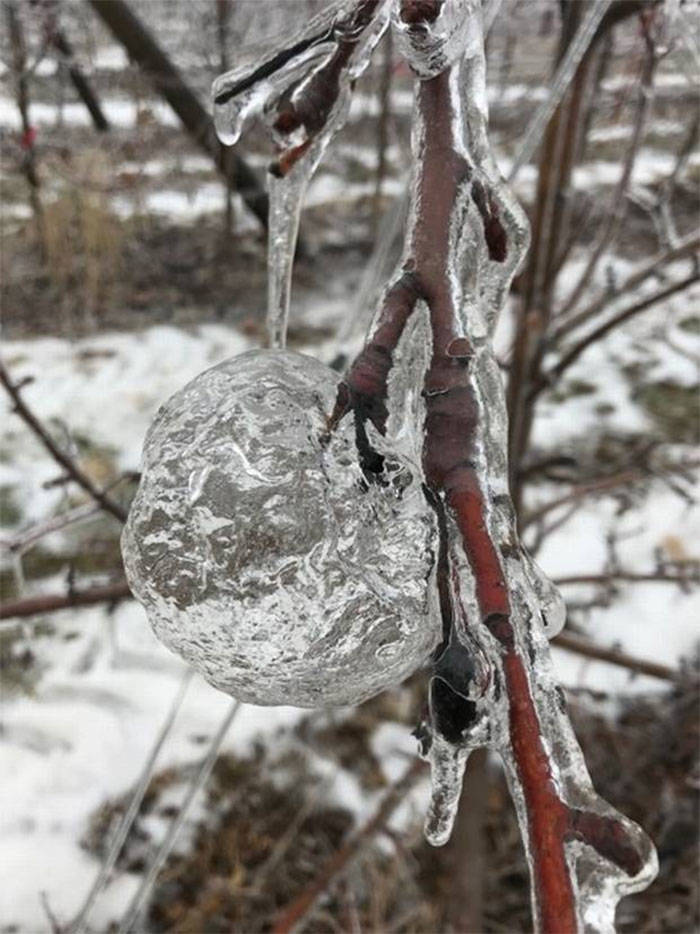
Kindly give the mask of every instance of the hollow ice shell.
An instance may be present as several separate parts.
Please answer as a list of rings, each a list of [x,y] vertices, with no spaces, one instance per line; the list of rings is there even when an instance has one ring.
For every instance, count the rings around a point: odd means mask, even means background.
[[[244,353],[201,374],[171,398],[158,412],[145,440],[142,478],[121,542],[131,589],[144,605],[158,638],[198,669],[211,684],[245,701],[263,705],[330,706],[357,703],[404,679],[425,662],[440,638],[439,614],[432,598],[434,520],[421,492],[420,477],[401,456],[386,458],[380,475],[366,480],[360,467],[352,419],[346,419],[324,439],[339,377],[317,360],[281,349]]]

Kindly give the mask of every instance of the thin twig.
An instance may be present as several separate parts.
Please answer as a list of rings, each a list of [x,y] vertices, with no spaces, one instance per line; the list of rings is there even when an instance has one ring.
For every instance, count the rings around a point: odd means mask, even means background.
[[[508,182],[512,184],[522,166],[528,162],[541,140],[544,128],[562,99],[593,39],[602,20],[610,5],[610,0],[599,0],[591,3],[550,84],[548,97],[539,107],[522,137],[508,177]]]
[[[634,583],[639,582],[655,582],[677,584],[700,583],[700,568],[686,573],[671,573],[664,570],[646,573],[636,573],[628,571],[622,572],[613,572],[565,576],[553,579],[553,583],[559,586],[582,584],[607,584],[617,581]]]
[[[664,680],[675,680],[678,674],[669,666],[632,656],[614,649],[607,649],[576,637],[561,633],[552,640],[552,644],[557,647],[589,658],[607,662],[623,667],[635,672]]]
[[[98,503],[103,510],[109,513],[122,523],[126,522],[127,512],[97,487],[93,482],[80,468],[71,457],[59,447],[39,420],[22,399],[19,385],[13,383],[3,363],[0,360],[0,380],[14,403],[14,410],[30,429],[54,459],[73,480]]]
[[[695,271],[687,277],[623,309],[577,342],[561,357],[557,364],[544,373],[538,382],[530,389],[530,397],[533,398],[546,388],[551,387],[562,375],[588,348],[601,339],[614,329],[638,314],[658,303],[687,288],[700,280],[700,272]]]
[[[120,581],[115,583],[79,591],[74,591],[64,594],[52,594],[35,596],[2,603],[0,607],[0,620],[23,618],[49,613],[68,608],[89,606],[101,603],[115,603],[121,600],[131,598],[132,594],[126,581]]]
[[[273,929],[273,934],[288,934],[299,929],[321,897],[328,892],[341,875],[377,832],[383,828],[387,821],[425,770],[425,763],[421,760],[415,760],[400,779],[389,789],[373,816],[338,850],[331,856],[312,883],[279,914]]]
[[[197,793],[203,788],[214,766],[222,743],[241,705],[240,701],[233,701],[210,744],[208,752],[194,776],[178,813],[172,821],[165,837],[154,856],[119,925],[118,934],[126,934],[135,930],[144,903],[151,891],[157,877],[173,848]]]
[[[183,701],[192,677],[193,669],[188,668],[184,674],[166,716],[144,765],[126,811],[116,833],[111,841],[104,861],[79,913],[70,927],[70,934],[81,934],[85,930],[89,914],[97,898],[105,886],[114,867],[149,786],[154,767],[163,745],[171,730]]]
[[[700,248],[700,235],[695,231],[675,246],[656,256],[641,266],[626,279],[619,288],[598,298],[588,306],[567,320],[558,325],[548,338],[549,343],[553,346],[557,346],[561,339],[602,312],[617,299],[622,296],[631,293],[649,278],[660,273],[662,269],[670,263],[692,253]]]
[[[629,187],[643,136],[652,98],[653,74],[658,61],[652,41],[646,36],[646,53],[639,88],[637,105],[632,136],[618,183],[612,201],[612,207],[608,212],[602,232],[577,283],[572,290],[564,306],[563,314],[568,315],[578,304],[589,283],[592,279],[602,256],[616,237],[624,216],[625,197]]]
[[[537,508],[525,516],[521,524],[523,529],[538,522],[551,512],[567,504],[578,501],[593,493],[604,492],[633,484],[643,479],[648,475],[638,470],[627,470],[576,486],[569,492]]]

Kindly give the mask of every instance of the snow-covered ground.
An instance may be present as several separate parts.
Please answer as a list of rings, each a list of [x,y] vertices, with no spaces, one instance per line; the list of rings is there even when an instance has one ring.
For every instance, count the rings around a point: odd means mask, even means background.
[[[44,891],[52,911],[64,922],[77,910],[98,867],[79,845],[90,816],[103,800],[122,794],[133,785],[184,673],[181,663],[155,642],[139,604],[125,601],[111,616],[101,607],[62,611],[52,617],[53,635],[35,635],[36,619],[23,627],[41,673],[30,695],[4,696],[0,769],[3,775],[0,845],[0,918],[5,929],[16,923],[22,931],[45,930],[47,921],[38,889]],[[191,332],[159,326],[136,334],[104,334],[83,340],[41,339],[5,343],[4,358],[16,380],[32,374],[36,379],[24,389],[25,398],[41,418],[117,452],[117,469],[137,469],[143,433],[159,404],[199,371],[250,347],[249,339],[224,326],[206,325]],[[700,516],[658,480],[640,507],[617,517],[613,499],[592,500],[546,541],[538,559],[552,577],[600,572],[606,561],[606,535],[613,524],[620,539],[619,556],[625,567],[643,570],[653,566],[654,554],[669,541],[698,542]],[[693,646],[699,608],[697,597],[665,584],[625,584],[611,607],[592,610],[587,629],[600,645],[618,644],[631,653],[672,665]],[[601,400],[612,401],[621,426],[642,431],[650,427],[619,374],[619,358],[653,337],[654,331],[673,311],[670,302],[587,353],[570,376],[595,382],[596,392],[569,399],[564,404],[544,403],[535,441],[564,446],[602,428],[596,406]],[[1,486],[11,487],[25,526],[48,515],[58,506],[62,492],[41,486],[57,472],[36,442],[10,411],[3,397]],[[202,737],[211,737],[228,707],[229,700],[195,677],[157,766],[164,767],[196,760],[202,755]],[[564,684],[618,691],[654,690],[660,683],[640,676],[632,680],[624,669],[554,650],[556,668]],[[243,754],[254,738],[294,724],[300,713],[288,708],[263,709],[246,706],[237,717],[223,748]],[[119,876],[98,903],[92,922],[102,930],[124,908],[139,878]],[[395,752],[414,743],[405,730],[389,725],[378,741],[390,773],[396,772]],[[658,371],[688,383],[696,377],[688,359],[668,348],[659,355]],[[355,811],[369,805],[347,775],[339,775],[336,791]],[[59,576],[32,585],[31,590],[55,591],[64,585]],[[581,585],[565,592],[574,598],[591,592]],[[689,351],[692,339],[679,331],[677,337]],[[318,322],[318,308],[306,313]]]
[[[99,865],[80,845],[90,817],[105,799],[118,797],[132,787],[183,678],[183,665],[153,638],[140,605],[127,600],[110,613],[102,607],[63,611],[51,616],[53,631],[45,632],[39,618],[23,625],[13,646],[31,648],[39,674],[29,693],[3,692],[0,737],[0,931],[36,932],[51,928],[40,893],[61,924],[79,909]],[[54,338],[5,342],[2,356],[14,379],[36,377],[22,392],[40,418],[67,437],[80,436],[113,453],[116,470],[138,470],[142,440],[152,415],[167,397],[203,369],[252,347],[250,339],[226,326],[208,324],[189,331],[159,325],[136,333],[102,334],[75,342]],[[698,287],[653,309],[583,355],[567,378],[592,384],[593,390],[561,401],[543,400],[535,427],[534,443],[546,449],[567,449],[606,431],[647,432],[652,426],[621,371],[621,362],[639,359],[639,345],[655,348],[645,362],[645,377],[690,386],[697,382],[698,340],[677,326],[685,313],[700,304]],[[658,478],[636,507],[620,516],[612,497],[593,498],[545,540],[537,560],[552,577],[599,573],[606,567],[608,531],[616,529],[620,563],[638,573],[652,569],[658,553],[698,558],[700,515]],[[665,583],[622,583],[610,606],[591,609],[584,622],[595,642],[673,666],[697,639],[698,596]],[[2,538],[47,517],[60,506],[65,490],[43,487],[58,471],[20,421],[11,415],[5,395],[0,398],[0,487],[10,495],[20,515],[14,526],[0,529]],[[158,769],[198,761],[229,707],[229,700],[195,676],[157,765]],[[136,196],[114,194],[113,207],[123,217],[140,210],[188,222],[223,209],[223,185],[212,177],[189,193],[165,185]],[[554,649],[555,666],[564,685],[622,692],[658,690],[658,681]],[[244,706],[222,748],[245,755],[254,740],[296,724],[301,712],[287,708],[264,709]],[[374,747],[388,776],[395,779],[415,744],[405,728],[387,722],[374,736]],[[94,929],[104,930],[120,916],[139,882],[137,875],[118,874],[99,900],[90,919]],[[205,172],[211,167],[204,157],[191,155],[174,163],[169,157],[122,163],[121,169],[156,181],[174,169],[181,173]],[[308,204],[315,205],[372,194],[373,183],[345,183],[335,175],[320,173],[310,187]],[[372,797],[360,792],[350,772],[333,772],[327,793],[359,815],[372,807]],[[578,189],[607,188],[618,183],[621,163],[599,160],[577,168],[574,182]],[[649,148],[641,150],[632,182],[641,188],[667,175],[674,163],[669,153]],[[119,129],[136,126],[140,106],[128,98],[105,97],[107,118]],[[489,94],[500,105],[542,100],[545,89],[519,84]],[[303,313],[311,323],[337,325],[340,308],[322,296]],[[37,100],[29,111],[41,134],[58,121],[57,105]],[[94,68],[119,71],[126,63],[122,52],[111,45],[99,51]],[[61,111],[64,125],[87,126],[90,118],[82,105],[68,102]],[[13,132],[19,125],[15,103],[0,97],[0,126]],[[377,111],[377,98],[357,94],[350,122]],[[151,100],[147,107],[158,124],[175,127],[177,120],[166,105]],[[62,573],[30,583],[30,592],[56,592],[66,584]],[[518,178],[517,191],[523,198],[532,196],[536,170],[526,165]],[[597,141],[625,140],[627,128],[597,129]],[[405,114],[411,109],[411,95],[399,90],[394,93],[394,111]],[[592,594],[590,584],[565,589],[565,596],[577,601]],[[338,348],[331,342],[308,350],[330,362]],[[533,508],[561,491],[541,488],[528,504]],[[4,218],[28,216],[26,203],[3,208]],[[59,532],[41,544],[60,553],[65,541]],[[672,76],[660,82],[664,89],[683,87],[685,78]],[[586,258],[570,264],[568,283],[574,283]],[[364,157],[347,143],[337,146],[344,156]],[[391,178],[384,192],[398,195],[403,185]],[[612,92],[627,85],[610,77],[604,88]],[[400,166],[402,153],[390,149],[388,158]],[[662,129],[677,134],[680,125],[669,120]],[[408,808],[421,806],[424,784]],[[53,62],[45,62],[38,73],[51,76]]]

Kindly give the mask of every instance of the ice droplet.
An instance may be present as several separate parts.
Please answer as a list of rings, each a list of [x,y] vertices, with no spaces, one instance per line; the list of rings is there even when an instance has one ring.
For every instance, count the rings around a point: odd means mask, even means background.
[[[382,473],[369,483],[360,466],[352,420],[345,420],[328,440],[324,436],[337,391],[338,375],[312,358],[285,351],[253,351],[227,361],[199,375],[164,404],[145,439],[142,479],[123,534],[122,547],[128,579],[159,638],[201,672],[213,685],[247,702],[266,705],[329,706],[357,703],[408,676],[428,659],[440,638],[439,614],[434,602],[433,567],[434,518],[423,497],[418,472],[396,452],[391,463],[402,465],[400,488]]]
[[[522,560],[526,574],[531,586],[537,595],[541,611],[541,615],[545,633],[550,640],[561,632],[565,625],[567,613],[566,603],[559,590],[524,548],[522,548]]]
[[[470,750],[463,746],[456,746],[435,733],[427,756],[431,771],[431,796],[424,827],[424,832],[427,842],[436,847],[444,845],[450,838],[458,809],[464,774]]]
[[[333,42],[321,42],[311,46],[288,63],[280,67],[267,78],[256,78],[261,68],[259,57],[216,78],[212,86],[213,111],[215,128],[220,141],[225,145],[232,146],[238,141],[248,119],[262,111],[269,101],[302,76],[312,64],[326,58],[336,48]]]

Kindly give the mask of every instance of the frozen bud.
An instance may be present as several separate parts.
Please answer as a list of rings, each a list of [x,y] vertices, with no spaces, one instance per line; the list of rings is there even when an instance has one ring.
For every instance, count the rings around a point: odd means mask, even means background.
[[[432,602],[434,519],[421,490],[420,477],[400,455],[374,457],[372,475],[367,473],[367,452],[358,453],[355,423],[347,417],[329,436],[326,423],[337,393],[338,375],[314,359],[288,351],[254,351],[229,360],[199,375],[161,407],[145,441],[142,479],[121,541],[128,578],[160,640],[187,660],[215,686],[247,702],[266,705],[329,706],[357,703],[406,678],[425,661],[441,637],[439,616]]]

